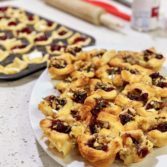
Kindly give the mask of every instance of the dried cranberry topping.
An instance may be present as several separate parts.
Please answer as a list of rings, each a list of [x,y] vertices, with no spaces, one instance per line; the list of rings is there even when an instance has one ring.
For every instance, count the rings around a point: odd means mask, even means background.
[[[71,114],[73,117],[74,118],[77,120],[81,120],[81,116],[80,116],[78,111],[76,110],[71,110]]]
[[[25,44],[21,44],[23,45],[18,45],[13,47],[12,50],[18,49],[22,49],[28,46]]]
[[[152,109],[159,110],[163,108],[163,102],[154,101],[150,101],[146,106],[146,110]]]
[[[41,35],[43,36],[40,36],[34,39],[36,40],[33,41],[38,42],[43,41],[47,41],[48,39],[49,38],[45,35]]]
[[[73,41],[73,45],[74,44],[81,42],[84,42],[86,39],[86,37],[79,37],[75,38],[75,40]]]
[[[28,15],[27,17],[29,21],[33,21],[34,20],[34,16],[32,15]]]
[[[108,129],[110,128],[110,126],[109,122],[104,121],[96,120],[97,119],[93,117],[90,123],[89,127],[91,134],[98,133],[99,130],[103,128]]]
[[[152,51],[147,49],[147,50],[144,51],[144,59],[145,61],[149,61],[151,57],[153,57],[154,52],[152,52]]]
[[[166,88],[167,86],[167,82],[160,82],[156,85],[162,88]]]
[[[95,85],[95,90],[101,89],[107,92],[114,90],[114,88],[113,87],[100,82],[97,82],[96,87]]]
[[[94,147],[94,143],[96,140],[97,139],[93,138],[89,140],[87,144],[88,144],[88,146],[93,148]]]
[[[59,32],[58,31],[58,35],[62,36],[66,34],[68,32],[64,30],[63,30]]]
[[[130,92],[129,91],[127,97],[132,100],[141,101],[146,102],[148,99],[148,93],[142,93],[142,90],[141,90],[137,88],[135,89]]]
[[[85,91],[76,91],[75,93],[74,91],[73,100],[77,103],[84,103],[84,102],[87,97],[87,92]]]
[[[52,95],[46,97],[43,99],[49,102],[51,102],[55,100],[56,98],[56,96]]]
[[[54,130],[55,130],[61,133],[66,133],[66,134],[70,133],[71,129],[71,127],[70,126],[65,124],[64,122],[59,120],[56,120],[52,122],[52,124],[51,129]]]
[[[67,46],[63,45],[52,44],[51,47],[51,51],[59,51],[63,48],[64,50],[66,47]]]
[[[138,145],[139,143],[139,141],[130,134],[129,135],[127,132],[126,137],[130,137],[133,143],[133,144]]]
[[[160,124],[154,129],[156,129],[162,132],[167,132],[167,122],[165,122]]]
[[[159,59],[163,59],[163,55],[161,54],[156,54],[155,58]]]
[[[77,55],[75,54],[79,52],[83,49],[80,47],[76,47],[78,46],[71,48],[66,48],[66,50],[65,51],[72,54],[73,55]]]
[[[135,58],[129,55],[130,56],[127,56],[123,58],[124,62],[129,63],[133,65],[138,63],[138,60]]]
[[[8,23],[8,26],[16,26],[18,24],[16,22],[12,21]]]
[[[53,22],[49,21],[47,21],[47,24],[50,28],[53,24]]]
[[[122,125],[124,125],[129,122],[133,120],[133,116],[129,114],[125,113],[127,114],[120,114],[119,117],[120,120]]]
[[[8,8],[9,7],[0,7],[0,12],[5,12]]]
[[[148,99],[148,93],[143,93],[141,96],[140,102],[141,101],[145,101],[145,103]]]
[[[50,68],[51,66],[52,68],[52,66],[59,69],[65,68],[67,66],[67,62],[63,59],[55,59],[51,60]]]
[[[108,150],[108,146],[106,145],[102,145],[102,149],[103,151],[107,151]]]
[[[108,146],[105,144],[101,144],[101,143],[97,146],[96,146],[93,144],[97,141],[95,140],[97,139],[93,138],[88,141],[88,146],[97,150],[109,151],[108,150]]]
[[[24,33],[28,34],[32,33],[32,31],[30,27],[27,27],[23,28],[23,29],[18,31],[18,33]]]
[[[8,38],[7,35],[3,35],[5,36],[0,36],[0,40],[6,40]]]
[[[131,70],[133,69],[129,69],[129,72],[132,74],[139,74],[139,71],[135,69]]]
[[[60,98],[53,95],[49,96],[43,99],[45,100],[50,104],[48,105],[54,109],[58,110],[62,107],[67,103],[66,99]]]
[[[120,67],[114,67],[110,69],[107,69],[107,73],[110,75],[119,74],[121,74],[122,68]]]
[[[57,98],[56,101],[57,105],[56,103],[56,110],[58,110],[67,103],[65,99]]]
[[[158,54],[153,52],[150,50],[145,50],[144,53],[144,59],[145,61],[149,61],[150,58],[163,59],[163,55],[162,54]]]
[[[149,152],[148,148],[144,147],[146,148],[141,148],[137,150],[137,153],[139,157],[143,158],[147,156]]]
[[[167,82],[165,82],[165,78],[157,72],[150,75],[150,76],[152,79],[152,84],[157,86],[163,88],[167,87]]]
[[[149,54],[153,54],[154,52],[148,49],[147,48],[144,52],[144,53]]]
[[[107,107],[108,103],[106,100],[102,99],[96,99],[96,103],[95,107],[91,110],[91,112],[93,116],[97,116],[100,111],[104,108]]]
[[[131,135],[131,138],[134,144],[137,145],[139,144],[139,141],[133,137]]]
[[[149,76],[153,79],[157,79],[158,78],[162,79],[165,78],[158,73],[160,72],[155,72],[157,73],[153,73]]]

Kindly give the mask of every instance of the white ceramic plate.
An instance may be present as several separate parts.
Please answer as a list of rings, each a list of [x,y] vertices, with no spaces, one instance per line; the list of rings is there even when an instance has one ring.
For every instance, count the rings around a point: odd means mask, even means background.
[[[46,143],[47,142],[42,139],[42,132],[39,126],[39,122],[44,118],[43,114],[38,110],[38,105],[41,100],[45,97],[52,94],[56,95],[60,94],[53,87],[51,80],[48,75],[47,70],[45,70],[38,80],[34,88],[33,89],[30,101],[29,111],[30,121],[36,138],[39,143],[42,147],[48,154],[51,157],[62,166],[71,167],[83,167],[88,166],[81,157],[77,151],[73,151],[70,155],[63,159],[58,153],[52,153],[49,149],[48,151],[48,147]],[[142,162],[131,165],[131,167],[165,167],[167,162],[167,147],[165,147],[158,149],[154,149],[154,151],[145,158]],[[111,166],[114,167],[119,167],[123,166],[123,165],[115,163]],[[164,74],[167,68],[165,66],[162,70]]]

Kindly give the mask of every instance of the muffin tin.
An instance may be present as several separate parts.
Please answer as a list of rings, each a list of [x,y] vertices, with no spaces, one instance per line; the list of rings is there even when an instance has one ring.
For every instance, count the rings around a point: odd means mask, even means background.
[[[15,80],[26,76],[45,68],[48,57],[53,55],[57,55],[65,51],[67,48],[79,46],[82,47],[94,45],[95,41],[93,37],[57,23],[34,14],[26,11],[16,7],[7,6],[3,7],[0,7],[0,80]]]

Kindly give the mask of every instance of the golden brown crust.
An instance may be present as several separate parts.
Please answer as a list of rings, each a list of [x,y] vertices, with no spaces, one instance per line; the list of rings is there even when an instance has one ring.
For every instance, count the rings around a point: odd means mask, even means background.
[[[163,56],[157,53],[153,50],[147,50],[142,52],[116,51],[113,50],[109,51],[103,49],[99,50],[95,49],[91,51],[86,51],[82,52],[72,49],[67,53],[60,56],[54,56],[50,58],[48,70],[52,77],[61,79],[56,83],[55,88],[59,90],[60,94],[68,100],[70,105],[66,105],[59,110],[56,114],[50,113],[51,107],[48,110],[48,105],[44,100],[40,105],[39,109],[44,110],[46,105],[47,112],[43,111],[45,115],[49,115],[54,119],[58,119],[66,123],[60,126],[63,127],[69,125],[71,126],[71,130],[68,134],[70,137],[70,143],[73,142],[73,144],[78,146],[79,151],[83,158],[87,160],[92,165],[96,167],[107,167],[113,163],[117,154],[124,164],[129,164],[138,162],[145,158],[152,150],[153,147],[161,147],[167,144],[167,129],[166,98],[167,80],[157,72],[164,60]],[[59,152],[64,152],[56,146],[59,142],[55,137],[53,141],[49,136],[46,135],[49,140],[54,143]],[[54,64],[61,58],[62,62],[57,64],[62,68],[55,67]],[[54,74],[51,68],[53,68],[57,71]],[[158,61],[154,64],[154,60]],[[68,66],[73,67],[67,69]],[[63,143],[61,143],[62,149],[63,147]],[[56,134],[60,137],[62,135]],[[47,135],[46,131],[43,132]]]
[[[92,163],[93,166],[98,167],[102,167],[100,166],[106,167],[112,164],[115,158],[117,153],[120,149],[121,145],[119,140],[115,139],[110,139],[110,137],[109,136],[96,136],[82,135],[84,136],[80,136],[77,141],[79,150],[82,156],[91,163]],[[99,137],[99,141],[101,137],[102,139],[100,140],[108,140],[109,143],[107,143],[107,149],[106,151],[100,150],[93,148],[88,145],[90,141],[90,140],[94,140],[94,138],[98,138]],[[95,145],[94,147],[96,147]]]

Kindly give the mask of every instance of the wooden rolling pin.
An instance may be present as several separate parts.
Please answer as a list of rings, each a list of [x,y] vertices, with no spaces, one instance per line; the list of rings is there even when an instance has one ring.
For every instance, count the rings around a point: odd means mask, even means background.
[[[113,29],[117,31],[123,27],[123,24],[118,21],[104,10],[101,8],[85,2],[80,0],[45,0],[46,3],[59,9],[71,14],[87,21],[97,25],[103,25],[111,29]]]

